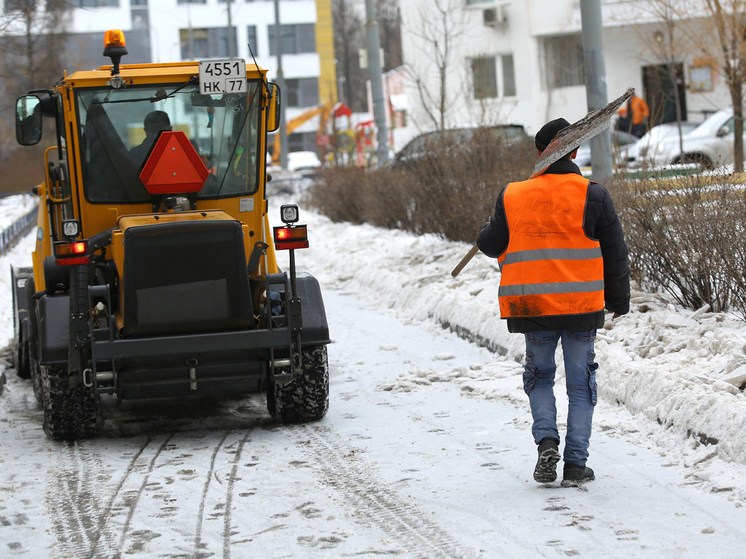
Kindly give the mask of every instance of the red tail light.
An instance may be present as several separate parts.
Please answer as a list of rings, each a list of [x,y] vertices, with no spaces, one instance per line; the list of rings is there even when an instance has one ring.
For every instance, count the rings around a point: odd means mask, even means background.
[[[87,243],[84,241],[77,241],[73,242],[61,242],[55,243],[54,248],[57,265],[70,265],[87,264],[89,261],[89,257],[87,253]]]
[[[274,235],[275,249],[282,250],[308,248],[307,225],[299,225],[297,226],[283,226],[274,228]]]

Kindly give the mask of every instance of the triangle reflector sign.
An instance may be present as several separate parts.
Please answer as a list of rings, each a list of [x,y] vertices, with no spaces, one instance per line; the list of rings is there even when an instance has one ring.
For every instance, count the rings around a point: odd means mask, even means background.
[[[162,131],[159,136],[139,176],[144,186],[150,194],[176,194],[192,192],[198,192],[204,184],[209,172],[204,162],[183,131]]]

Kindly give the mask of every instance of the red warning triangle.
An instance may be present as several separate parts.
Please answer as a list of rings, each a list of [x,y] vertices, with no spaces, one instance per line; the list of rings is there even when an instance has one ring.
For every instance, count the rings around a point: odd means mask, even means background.
[[[207,168],[196,150],[183,131],[163,131],[156,142],[139,176],[143,184],[150,194],[172,194],[196,192],[201,189],[209,173]]]

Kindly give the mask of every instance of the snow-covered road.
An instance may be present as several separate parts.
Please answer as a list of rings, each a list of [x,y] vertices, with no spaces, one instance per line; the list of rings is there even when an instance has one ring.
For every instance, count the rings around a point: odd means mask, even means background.
[[[536,484],[531,478],[535,451],[530,440],[528,409],[521,397],[518,365],[465,341],[433,324],[409,324],[350,293],[326,290],[325,296],[334,343],[330,347],[332,404],[326,420],[307,426],[280,426],[268,419],[261,396],[222,402],[107,403],[107,425],[101,438],[68,444],[46,440],[30,384],[11,375],[0,403],[0,556],[55,557],[334,557],[384,555],[407,557],[543,557],[579,555],[589,557],[742,557],[746,527],[746,510],[720,495],[698,491],[666,457],[632,444],[614,427],[621,410],[605,406],[599,410],[591,457],[599,478],[584,491]],[[468,370],[473,383],[500,380],[504,397],[484,398],[467,383],[452,382]],[[402,371],[415,379],[412,385],[399,382]]]
[[[213,557],[328,558],[387,555],[409,558],[464,557],[532,557],[741,558],[746,533],[742,464],[722,461],[715,446],[705,446],[603,397],[596,410],[590,462],[598,478],[583,490],[536,484],[532,478],[535,456],[527,404],[514,351],[503,357],[458,337],[433,320],[402,311],[404,300],[380,297],[392,287],[372,291],[343,255],[329,253],[334,242],[345,243],[356,258],[378,251],[422,247],[423,262],[448,250],[431,241],[368,230],[357,236],[349,228],[306,214],[312,223],[310,250],[298,254],[299,263],[321,278],[333,342],[329,347],[332,400],[327,418],[315,424],[282,426],[269,419],[261,395],[224,401],[105,402],[106,427],[100,438],[67,444],[48,441],[41,428],[41,415],[30,384],[11,371],[7,349],[0,360],[9,380],[0,399],[0,557]],[[0,274],[0,338],[11,338],[9,278]],[[23,264],[32,243],[28,238],[11,254],[0,258],[0,267]],[[423,268],[412,281],[421,286],[432,284]],[[613,330],[601,349],[605,353],[616,347]],[[413,266],[411,257],[393,266]]]

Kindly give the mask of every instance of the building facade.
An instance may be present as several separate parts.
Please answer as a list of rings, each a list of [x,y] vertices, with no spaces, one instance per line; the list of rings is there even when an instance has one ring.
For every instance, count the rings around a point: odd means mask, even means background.
[[[254,58],[258,65],[268,70],[270,82],[277,77],[275,2],[269,0],[70,0],[68,52],[74,53],[67,71],[95,67],[109,63],[102,55],[104,30],[118,28],[125,32],[129,54],[122,59],[122,64],[144,62],[171,62],[184,60],[239,57],[251,63]],[[282,93],[289,120],[311,107],[337,97],[334,58],[331,0],[279,0],[279,6],[282,65],[286,85]],[[300,131],[288,137],[289,151],[315,149],[315,131]],[[7,10],[12,0],[5,0]]]
[[[576,0],[408,0],[401,3],[404,58],[409,69],[408,106],[413,133],[438,128],[489,123],[516,123],[524,125],[529,133],[535,133],[544,122],[559,117],[574,121],[587,114],[580,3]],[[634,8],[635,1],[601,0],[608,100],[612,100],[631,87],[650,104],[652,123],[669,122],[676,119],[674,95],[678,95],[682,119],[698,121],[711,112],[730,106],[729,91],[710,60],[699,59],[696,53],[663,49],[671,38],[664,21]],[[448,21],[447,27],[437,22]]]

